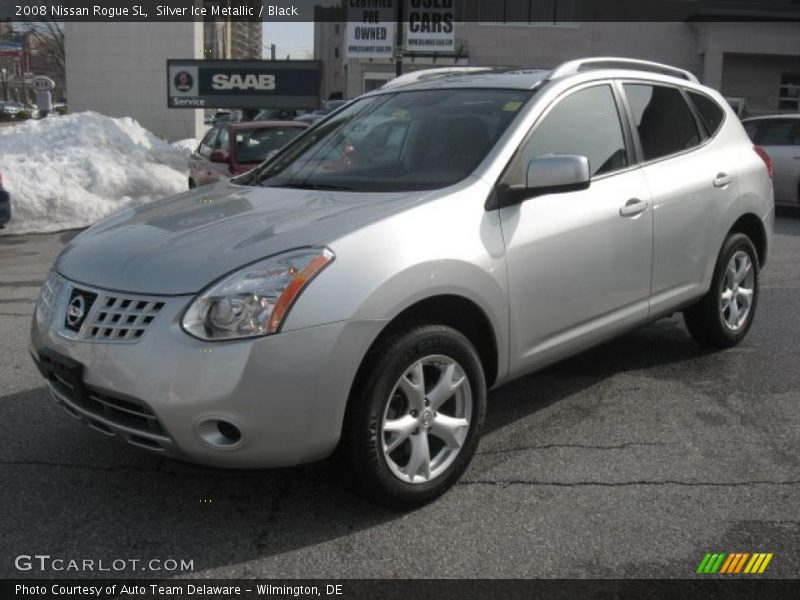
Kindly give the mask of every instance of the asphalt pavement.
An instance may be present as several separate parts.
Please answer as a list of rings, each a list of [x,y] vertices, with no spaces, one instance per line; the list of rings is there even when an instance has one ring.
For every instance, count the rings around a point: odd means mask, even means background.
[[[27,353],[28,329],[38,288],[57,252],[74,233],[0,238],[0,577],[45,577],[101,575],[239,577],[691,577],[706,552],[774,552],[765,576],[797,577],[800,562],[800,214],[780,212],[769,262],[762,275],[762,296],[752,331],[741,346],[724,352],[703,352],[689,337],[679,317],[665,319],[491,393],[485,435],[472,465],[455,489],[431,505],[408,513],[380,509],[351,494],[329,462],[282,470],[226,471],[199,467],[148,454],[79,424],[51,400]],[[127,561],[123,571],[96,572],[16,570],[15,557],[40,554],[67,561],[162,560],[192,561],[193,572],[156,571]]]

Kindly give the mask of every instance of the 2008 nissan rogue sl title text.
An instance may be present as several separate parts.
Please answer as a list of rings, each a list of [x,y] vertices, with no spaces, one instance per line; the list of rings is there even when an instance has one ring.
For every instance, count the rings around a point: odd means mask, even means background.
[[[769,157],[752,143],[724,99],[686,72],[665,65],[605,57],[568,62],[551,71],[482,69],[420,72],[404,76],[334,112],[255,170],[237,179],[113,215],[76,237],[63,249],[41,291],[32,325],[31,352],[58,403],[90,426],[165,455],[226,467],[286,466],[323,458],[337,450],[360,489],[385,504],[405,506],[427,502],[456,482],[474,455],[486,409],[487,390],[629,329],[682,309],[690,334],[706,346],[729,347],[743,339],[753,319],[774,216]]]

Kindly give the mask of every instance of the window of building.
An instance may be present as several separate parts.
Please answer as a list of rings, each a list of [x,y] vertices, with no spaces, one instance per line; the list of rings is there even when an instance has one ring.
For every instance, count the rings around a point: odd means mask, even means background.
[[[491,24],[525,25],[539,27],[578,27],[580,23],[580,10],[581,0],[494,0],[490,2],[478,2],[477,10],[479,22]]]
[[[700,93],[689,91],[688,94],[698,111],[709,136],[713,136],[718,130],[724,119],[724,111],[719,105],[706,95]]]
[[[779,94],[779,110],[791,110],[800,111],[800,74],[782,74],[781,83]]]
[[[334,50],[334,56],[335,58],[339,58],[340,56],[340,50],[337,46]]]
[[[653,160],[689,149],[700,143],[700,136],[695,119],[681,92],[676,88],[658,85],[640,84],[623,84],[639,135],[645,160]]]
[[[524,185],[528,167],[531,160],[549,154],[574,154],[588,157],[591,176],[605,174],[628,166],[627,154],[617,106],[610,85],[598,85],[575,92],[560,101],[545,117],[523,144],[504,175],[503,183],[513,186]]]

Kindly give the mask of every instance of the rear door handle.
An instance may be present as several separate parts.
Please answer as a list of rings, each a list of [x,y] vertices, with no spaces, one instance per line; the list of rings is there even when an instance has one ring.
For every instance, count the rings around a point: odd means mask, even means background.
[[[632,199],[628,200],[624,206],[619,209],[620,215],[624,217],[631,217],[639,214],[647,209],[647,202],[633,197]]]
[[[724,187],[728,185],[733,181],[733,177],[725,173],[719,173],[713,181],[714,187],[720,188]]]

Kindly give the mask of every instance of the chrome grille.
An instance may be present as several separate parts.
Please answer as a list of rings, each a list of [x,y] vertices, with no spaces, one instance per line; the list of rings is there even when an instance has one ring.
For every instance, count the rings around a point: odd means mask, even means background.
[[[79,339],[90,341],[119,342],[136,342],[143,336],[165,304],[162,300],[157,299],[100,292],[99,296],[93,304],[91,311],[81,329]]]
[[[61,292],[63,288],[63,280],[55,271],[51,271],[43,284],[38,298],[36,310],[37,318],[40,324],[44,325],[50,322],[52,318]]]

